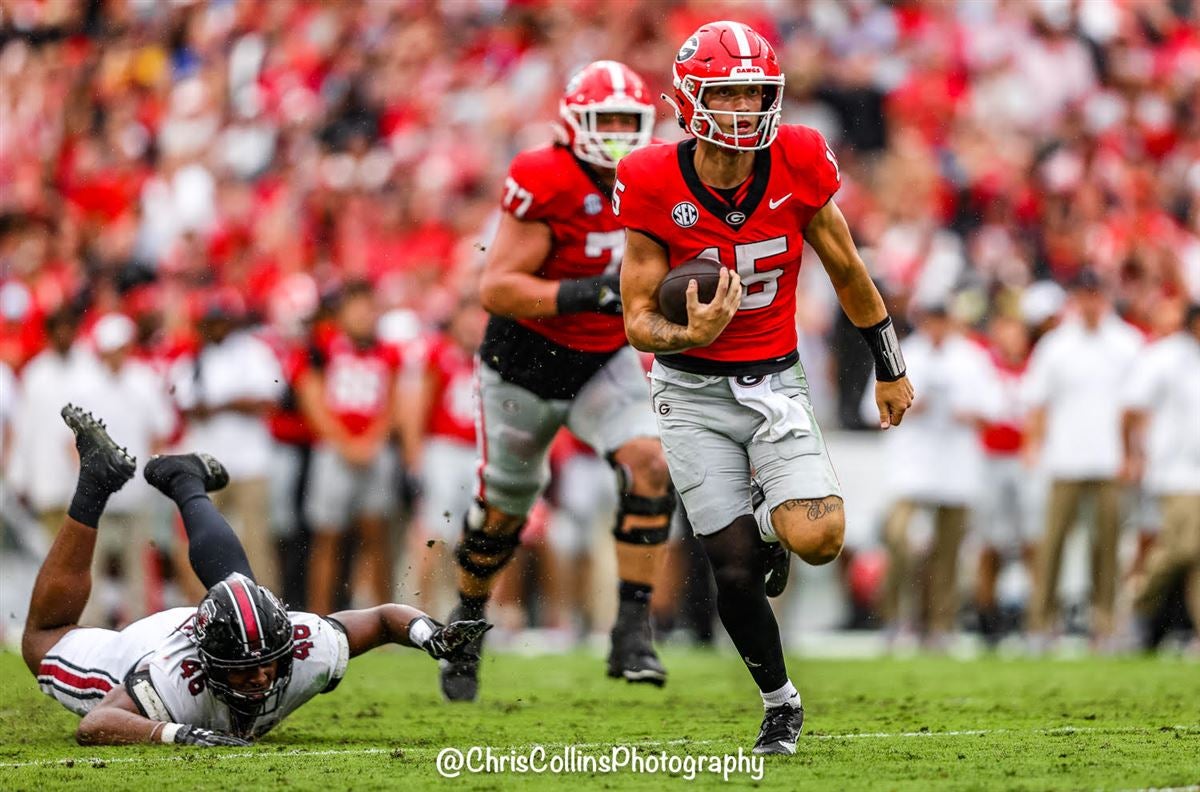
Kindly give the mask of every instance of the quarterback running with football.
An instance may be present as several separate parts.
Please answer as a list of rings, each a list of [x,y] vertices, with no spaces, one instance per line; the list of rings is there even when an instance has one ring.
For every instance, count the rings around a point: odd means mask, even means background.
[[[512,161],[502,197],[503,211],[481,281],[481,302],[491,315],[479,354],[479,490],[475,506],[468,512],[458,550],[459,600],[450,619],[481,620],[496,575],[514,554],[525,519],[548,480],[547,451],[563,424],[614,466],[621,491],[615,533],[620,602],[608,662],[608,676],[662,686],[667,675],[653,647],[647,606],[674,505],[667,467],[650,410],[649,389],[638,354],[627,344],[621,314],[619,274],[625,234],[609,203],[615,169],[620,158],[649,142],[655,114],[642,79],[622,63],[598,60],[573,75],[560,102],[561,142],[522,152]],[[442,662],[442,691],[449,701],[473,701],[478,695],[479,660],[471,658]]]
[[[263,735],[313,696],[333,690],[344,676],[349,659],[388,642],[422,648],[436,659],[458,656],[490,626],[480,620],[441,626],[417,609],[395,603],[325,616],[287,611],[271,592],[255,583],[243,547],[206,494],[228,484],[228,475],[218,460],[203,454],[154,457],[144,468],[146,480],[177,503],[189,542],[189,561],[208,591],[197,608],[174,608],[135,622],[119,632],[76,624],[91,592],[90,572],[98,522],[108,498],[133,477],[137,462],[111,440],[102,423],[70,404],[61,413],[75,435],[81,466],[69,513],[36,579],[22,643],[22,657],[45,693],[82,718],[75,737],[82,744],[158,743],[209,746],[243,746]]]
[[[837,162],[819,133],[807,127],[779,125],[784,78],[770,43],[744,23],[707,23],[684,43],[674,63],[675,108],[680,125],[694,137],[678,144],[649,146],[620,161],[613,206],[628,232],[622,279],[625,325],[633,347],[657,354],[652,373],[652,397],[671,476],[710,561],[717,585],[719,615],[761,692],[766,710],[754,752],[793,754],[804,721],[801,700],[786,671],[779,631],[766,596],[782,593],[792,553],[814,566],[834,561],[843,543],[844,517],[840,487],[809,403],[808,385],[797,355],[796,292],[803,245],[807,241],[819,255],[845,313],[862,331],[874,354],[878,380],[876,397],[883,429],[900,422],[913,397],[894,329],[833,198],[841,183]],[[687,288],[687,326],[669,322],[660,311],[656,288],[670,269],[697,257],[722,263],[714,300],[701,304],[695,280]]]

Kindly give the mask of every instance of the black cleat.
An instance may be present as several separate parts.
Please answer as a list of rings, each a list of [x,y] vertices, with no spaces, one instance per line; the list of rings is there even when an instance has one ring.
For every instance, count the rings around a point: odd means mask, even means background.
[[[635,619],[619,616],[611,634],[611,647],[608,659],[607,675],[612,678],[622,678],[631,683],[646,683],[661,687],[666,684],[667,672],[654,650],[648,615]]]
[[[794,755],[796,751],[797,742],[803,727],[804,715],[803,706],[795,707],[787,705],[766,709],[759,734],[752,752],[754,754]]]
[[[212,455],[201,453],[175,455],[156,455],[144,466],[144,477],[147,482],[166,495],[172,497],[173,482],[179,475],[190,475],[202,479],[206,493],[223,489],[229,482],[229,476],[223,465]]]
[[[765,572],[764,581],[765,591],[768,596],[773,598],[781,595],[786,588],[790,571],[791,561],[791,553],[779,542],[767,542],[763,539],[762,545]],[[751,477],[751,504],[754,511],[765,502],[765,493],[757,480]]]
[[[441,691],[445,700],[449,702],[474,702],[478,696],[478,676],[483,644],[483,631],[478,636],[461,647],[454,658],[444,658],[439,661],[439,674]],[[446,621],[451,624],[464,620],[464,616],[460,611],[460,607],[456,607]]]
[[[117,492],[132,478],[136,471],[136,459],[124,448],[117,445],[108,434],[104,423],[90,413],[69,403],[59,413],[73,433],[80,460],[80,478],[110,494]]]

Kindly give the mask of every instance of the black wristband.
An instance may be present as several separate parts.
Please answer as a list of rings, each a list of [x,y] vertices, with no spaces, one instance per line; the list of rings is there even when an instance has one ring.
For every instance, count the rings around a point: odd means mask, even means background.
[[[898,380],[905,376],[906,368],[898,338],[891,317],[887,316],[884,320],[868,328],[858,328],[871,351],[875,363],[876,379],[883,382],[890,382]]]
[[[557,313],[561,315],[588,312],[620,313],[619,280],[616,276],[607,276],[566,279],[560,281],[556,302]]]

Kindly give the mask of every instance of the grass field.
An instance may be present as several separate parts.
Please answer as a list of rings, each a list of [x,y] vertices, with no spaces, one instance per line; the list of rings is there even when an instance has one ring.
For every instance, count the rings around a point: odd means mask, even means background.
[[[492,746],[496,754],[523,753],[536,743],[547,747],[547,761],[571,744],[588,756],[608,755],[612,746],[638,746],[643,754],[718,755],[751,747],[761,715],[755,691],[735,656],[674,649],[665,655],[673,677],[664,691],[604,679],[599,660],[586,654],[547,657],[491,656],[484,663],[484,697],[478,705],[445,706],[437,695],[434,663],[412,651],[378,652],[354,661],[346,680],[335,693],[317,698],[252,749],[80,748],[71,740],[76,718],[39,693],[17,656],[0,653],[0,790],[45,790],[70,786],[115,789],[285,788],[320,789],[549,787],[566,783],[610,789],[724,785],[720,775],[698,774],[696,780],[630,773],[464,775],[451,781],[438,776],[435,758],[444,747]],[[1021,661],[921,658],[908,660],[793,660],[790,669],[804,696],[808,720],[796,757],[768,759],[761,783],[735,773],[729,781],[741,785],[841,790],[1124,789],[1179,787],[1200,784],[1200,666],[1177,661],[1139,660]]]

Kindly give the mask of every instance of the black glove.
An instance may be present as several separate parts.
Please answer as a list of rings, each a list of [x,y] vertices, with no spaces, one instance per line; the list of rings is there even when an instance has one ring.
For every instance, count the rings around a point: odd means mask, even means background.
[[[587,312],[596,312],[612,315],[620,315],[622,311],[619,274],[610,274],[592,278],[567,279],[560,282],[556,305],[559,314],[569,314]]]
[[[243,747],[252,745],[249,741],[224,732],[188,725],[182,725],[174,735],[175,744],[211,747],[224,746],[236,746]]]
[[[444,626],[431,621],[435,625],[432,634],[426,641],[423,648],[434,659],[449,659],[456,660],[478,658],[478,651],[469,646],[494,626],[482,620],[466,620],[456,621]]]

